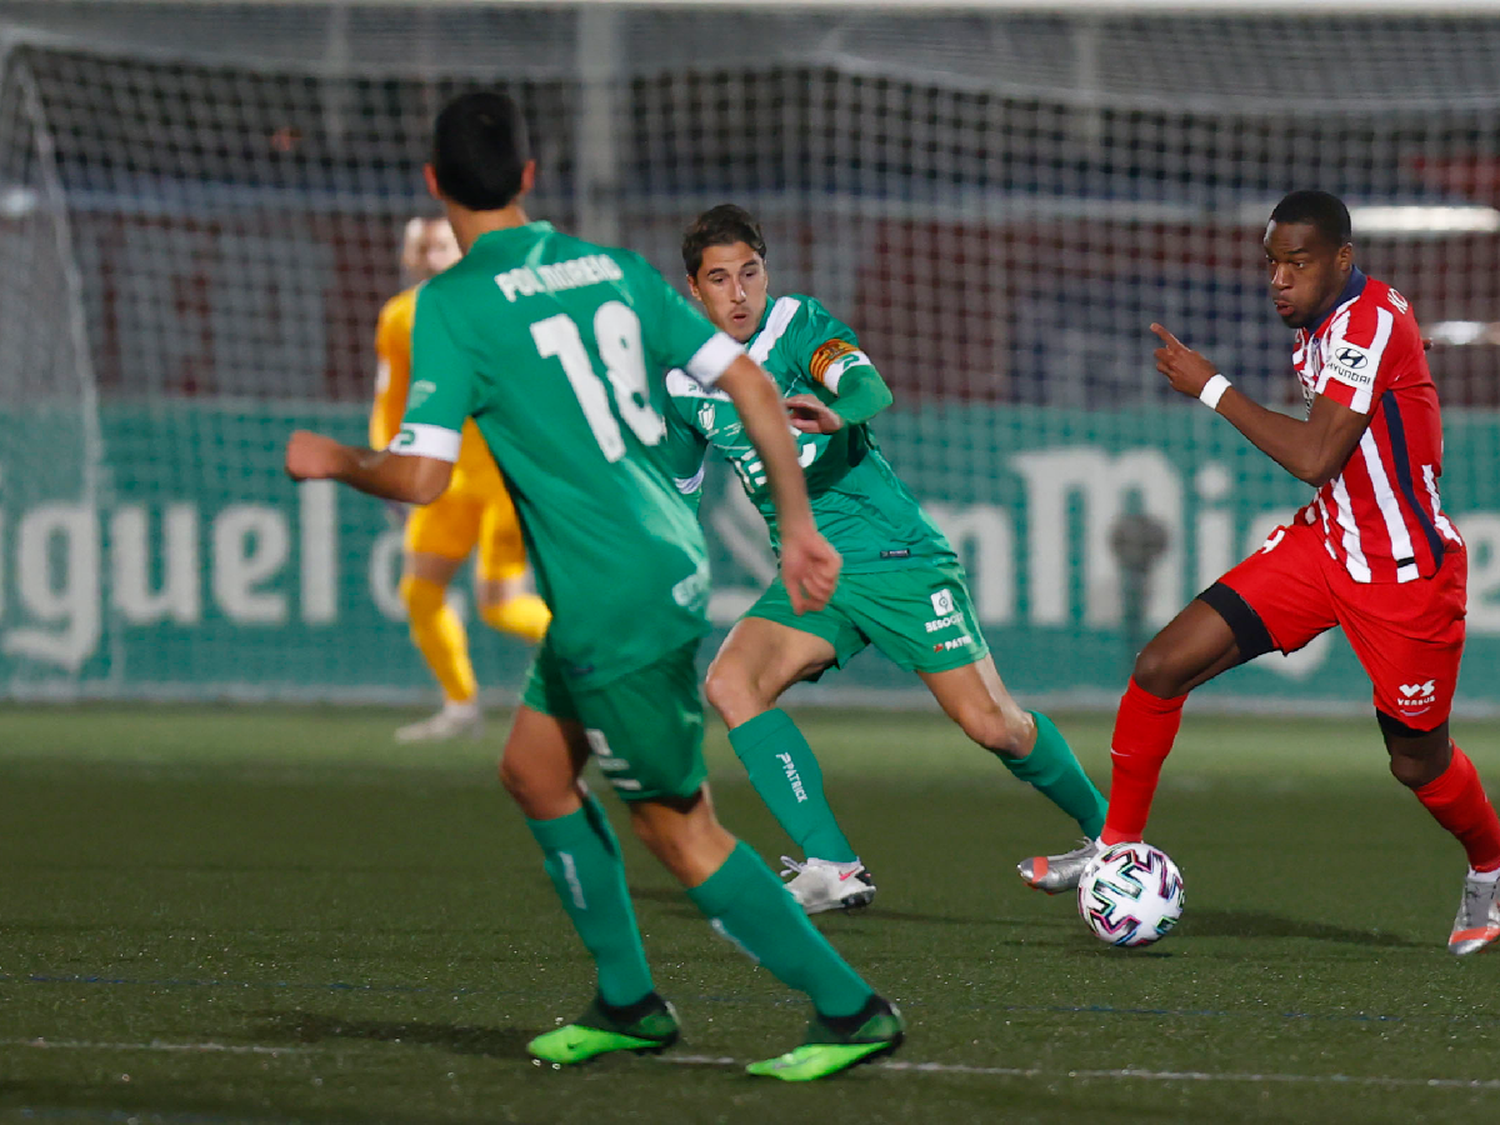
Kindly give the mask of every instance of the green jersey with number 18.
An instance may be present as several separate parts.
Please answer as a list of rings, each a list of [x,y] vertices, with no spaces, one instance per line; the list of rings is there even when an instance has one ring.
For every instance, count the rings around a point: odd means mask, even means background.
[[[637,254],[565,236],[543,221],[481,235],[458,264],[424,284],[418,296],[413,333],[413,369],[406,416],[391,451],[456,460],[465,419],[472,416],[501,470],[515,503],[540,593],[554,615],[545,641],[580,687],[598,686],[646,665],[706,632],[708,574],[702,530],[666,470],[659,448],[665,435],[663,371],[675,367],[707,390],[744,349],[714,327]]]
[[[882,455],[867,425],[846,425],[833,434],[795,434],[813,511],[820,531],[843,555],[845,573],[861,573],[925,564],[955,556],[952,548]],[[747,343],[747,352],[773,376],[784,396],[814,394],[827,404],[836,401],[840,383],[871,364],[853,331],[810,296],[786,295],[769,302],[756,333]],[[702,488],[704,454],[710,446],[727,459],[770,529],[773,545],[777,543],[775,509],[763,467],[728,397],[680,370],[668,373],[668,436],[663,450],[679,489],[691,496]]]

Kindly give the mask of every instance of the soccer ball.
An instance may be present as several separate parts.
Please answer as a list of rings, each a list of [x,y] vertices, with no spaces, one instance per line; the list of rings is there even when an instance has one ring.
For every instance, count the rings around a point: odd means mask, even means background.
[[[1088,863],[1077,887],[1079,912],[1097,938],[1118,946],[1141,946],[1151,944],[1166,935],[1180,918],[1184,903],[1183,878],[1173,861],[1162,851],[1143,842],[1113,844]]]

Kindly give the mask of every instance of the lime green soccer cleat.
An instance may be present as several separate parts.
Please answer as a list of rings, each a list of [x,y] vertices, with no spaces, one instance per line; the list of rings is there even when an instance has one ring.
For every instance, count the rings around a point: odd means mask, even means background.
[[[750,1064],[746,1069],[750,1075],[774,1077],[786,1081],[810,1081],[830,1076],[853,1066],[892,1052],[901,1045],[904,1037],[904,1022],[897,1008],[879,996],[872,995],[863,1009],[855,1015],[836,1019],[817,1015],[811,1023],[806,1043],[776,1058]]]
[[[619,1051],[630,1051],[640,1054],[661,1052],[674,1044],[679,1037],[680,1028],[675,1009],[653,991],[640,1001],[626,1008],[612,1008],[596,997],[584,1015],[574,1022],[538,1036],[527,1044],[527,1052],[535,1058],[560,1066],[579,1064],[602,1054]]]

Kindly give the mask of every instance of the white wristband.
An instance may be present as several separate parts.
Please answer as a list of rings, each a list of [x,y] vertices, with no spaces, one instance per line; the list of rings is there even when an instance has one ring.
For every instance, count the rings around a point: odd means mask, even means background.
[[[1224,393],[1232,384],[1224,375],[1215,373],[1206,383],[1198,396],[1203,403],[1216,411]]]

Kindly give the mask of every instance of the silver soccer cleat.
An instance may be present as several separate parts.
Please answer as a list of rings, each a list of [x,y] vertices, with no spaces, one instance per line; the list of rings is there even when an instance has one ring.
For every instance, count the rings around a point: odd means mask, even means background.
[[[785,865],[782,875],[794,875],[784,886],[807,914],[868,906],[874,897],[876,889],[872,877],[860,862],[841,863],[810,857],[802,864],[784,855],[781,860]]]
[[[457,704],[447,703],[440,711],[426,719],[399,728],[395,733],[396,741],[403,743],[442,741],[463,737],[476,740],[482,737],[484,729],[483,713],[475,703]]]
[[[1500,881],[1482,879],[1471,875],[1466,878],[1463,896],[1448,943],[1449,950],[1456,955],[1462,956],[1476,952],[1500,938]]]
[[[1066,853],[1050,856],[1037,856],[1023,861],[1017,865],[1018,874],[1028,886],[1054,895],[1075,890],[1088,863],[1103,851],[1104,847],[1099,841],[1085,839],[1079,847]]]

